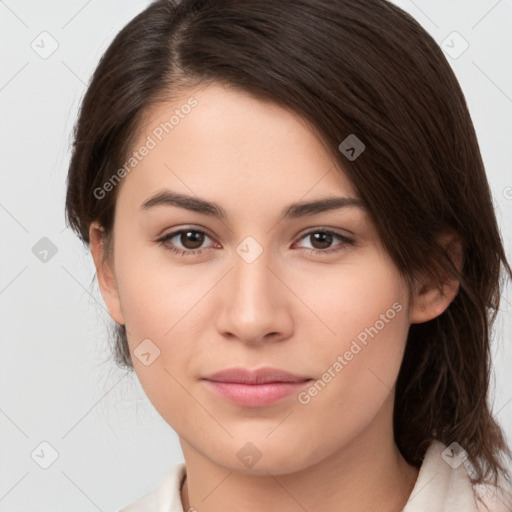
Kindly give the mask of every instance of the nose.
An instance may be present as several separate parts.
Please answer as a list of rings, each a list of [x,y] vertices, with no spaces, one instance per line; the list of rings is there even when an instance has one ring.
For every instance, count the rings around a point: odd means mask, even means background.
[[[217,331],[224,336],[239,340],[247,344],[256,344],[271,340],[276,341],[285,339],[291,336],[293,331],[292,311],[293,305],[293,294],[287,286],[286,280],[276,263],[271,261],[270,251],[265,250],[252,262],[247,261],[236,252],[233,257],[233,268],[226,277],[217,291],[219,295],[220,312],[217,317]]]

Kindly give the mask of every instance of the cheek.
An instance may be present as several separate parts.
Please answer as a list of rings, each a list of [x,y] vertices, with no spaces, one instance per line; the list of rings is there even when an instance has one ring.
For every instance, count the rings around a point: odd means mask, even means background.
[[[346,380],[356,387],[354,394],[381,399],[393,389],[402,360],[407,337],[408,325],[404,307],[397,301],[393,303],[395,308],[387,304],[372,317],[367,319],[366,324],[345,344],[342,356],[343,371]]]
[[[128,343],[136,374],[146,395],[155,408],[170,425],[179,424],[198,413],[193,411],[195,403],[188,391],[194,370],[191,365],[198,346],[192,342],[200,336],[194,333],[194,328],[201,320],[197,318],[198,310],[194,306],[205,293],[201,286],[181,282],[179,274],[164,281],[158,268],[152,267],[133,275],[126,275],[123,284],[123,309],[128,335]],[[173,286],[165,286],[166,281]]]
[[[304,400],[324,407],[326,401],[343,408],[339,413],[345,415],[350,409],[353,418],[364,415],[366,410],[370,414],[380,407],[393,388],[403,357],[409,326],[406,304],[408,297],[403,280],[388,261],[375,257],[371,264],[359,267],[355,265],[346,272],[332,275],[328,285],[315,289],[315,296],[309,290],[309,297],[314,305],[314,310],[329,328],[318,341],[315,348],[315,356],[320,382]],[[306,283],[303,289],[304,294],[308,293]]]
[[[125,250],[120,242],[118,251],[121,256],[116,261],[116,270],[121,304],[127,328],[132,335],[132,343],[135,344],[139,339],[154,338],[165,343],[181,328],[184,323],[189,323],[189,315],[211,286],[208,281],[214,281],[214,276],[203,275],[199,278],[197,273],[186,271],[179,265],[161,257],[160,252],[165,250],[155,247],[143,246],[139,248],[132,246],[130,251]],[[155,258],[156,253],[159,257]]]
[[[346,343],[360,335],[361,342],[368,336],[368,329],[375,334],[375,323],[379,333],[388,333],[378,337],[385,337],[395,329],[396,340],[400,341],[404,335],[403,329],[397,326],[407,320],[405,316],[399,314],[406,311],[407,293],[404,282],[390,261],[377,252],[368,250],[349,259],[343,265],[327,267],[293,280],[295,292],[311,310],[318,320],[319,333],[324,342],[321,347],[330,346],[340,348]],[[301,328],[305,330],[311,329],[311,320]],[[301,316],[305,318],[306,312]],[[297,319],[302,319],[300,314]]]
[[[200,278],[197,272],[185,272],[177,265],[148,262],[144,255],[144,249],[139,253],[134,250],[123,253],[121,245],[118,253],[123,255],[116,264],[116,271],[122,308],[126,324],[128,343],[136,374],[147,396],[158,411],[164,411],[167,417],[176,418],[184,408],[190,406],[191,399],[182,386],[188,387],[188,381],[195,376],[196,368],[190,363],[197,359],[197,340],[202,339],[201,333],[207,321],[203,314],[206,295],[219,278],[211,273],[203,273]]]
[[[317,386],[319,395],[336,394],[343,390],[343,401],[351,401],[358,402],[358,397],[365,396],[381,399],[392,389],[398,373],[404,353],[409,325],[405,308],[399,300],[368,303],[367,310],[362,314],[351,314],[350,309],[339,310],[336,321],[332,316],[331,324],[334,328],[336,336],[318,341],[315,348],[314,355],[318,372],[316,377],[323,381]],[[329,388],[329,394],[322,390]]]
[[[360,331],[352,336],[339,336],[336,343],[331,343],[325,346],[320,353],[316,353],[319,371],[316,381],[306,388],[298,401],[300,409],[299,413],[303,420],[302,425],[311,444],[319,446],[328,455],[336,446],[356,437],[372,423],[383,408],[389,407],[391,412],[394,393],[394,386],[401,364],[408,326],[405,307],[383,326],[379,323],[375,326],[377,316],[369,314],[366,319],[359,319]],[[386,311],[387,302],[384,309],[375,308],[379,314]],[[342,333],[341,319],[337,326]]]

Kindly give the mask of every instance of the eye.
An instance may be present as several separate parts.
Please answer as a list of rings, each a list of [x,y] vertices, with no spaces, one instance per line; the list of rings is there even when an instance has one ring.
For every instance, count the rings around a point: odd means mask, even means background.
[[[198,254],[203,251],[199,247],[203,244],[205,237],[210,238],[205,231],[192,228],[184,228],[167,234],[158,240],[158,242],[162,243],[170,252],[182,255],[189,255]],[[176,237],[178,242],[183,245],[184,249],[177,248],[175,243],[170,242]]]
[[[205,231],[197,229],[191,227],[178,230],[165,235],[158,240],[165,248],[171,252],[182,256],[200,254],[203,249],[201,247],[206,238],[211,238]],[[348,245],[354,245],[354,240],[346,236],[331,230],[326,229],[316,228],[315,230],[311,230],[303,235],[300,240],[312,237],[313,248],[304,247],[305,250],[314,254],[328,254],[335,253],[347,248]],[[331,246],[336,238],[340,243],[331,248]],[[181,243],[183,249],[176,246]],[[177,240],[172,242],[173,238]]]
[[[347,248],[347,246],[354,245],[354,240],[346,236],[331,230],[317,228],[308,232],[301,237],[301,240],[311,237],[313,246],[313,248],[304,247],[306,250],[314,254],[329,254],[338,252]],[[332,243],[336,238],[342,242],[333,247],[335,248],[330,247]]]

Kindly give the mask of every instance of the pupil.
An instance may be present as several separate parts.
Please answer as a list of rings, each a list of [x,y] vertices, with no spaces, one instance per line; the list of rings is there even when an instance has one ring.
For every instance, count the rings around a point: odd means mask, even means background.
[[[182,232],[181,243],[188,249],[194,249],[199,248],[202,244],[204,240],[204,234],[193,231]],[[191,240],[192,246],[188,245]],[[188,239],[187,241],[187,237],[191,237]]]

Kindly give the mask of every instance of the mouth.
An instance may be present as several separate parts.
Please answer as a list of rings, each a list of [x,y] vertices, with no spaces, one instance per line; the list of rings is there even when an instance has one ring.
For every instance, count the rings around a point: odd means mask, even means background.
[[[272,405],[280,402],[294,393],[300,391],[305,385],[314,379],[294,374],[283,370],[265,367],[257,370],[250,370],[242,368],[233,368],[214,373],[202,379],[205,383],[209,390],[222,397],[232,403],[246,407],[263,407]]]

